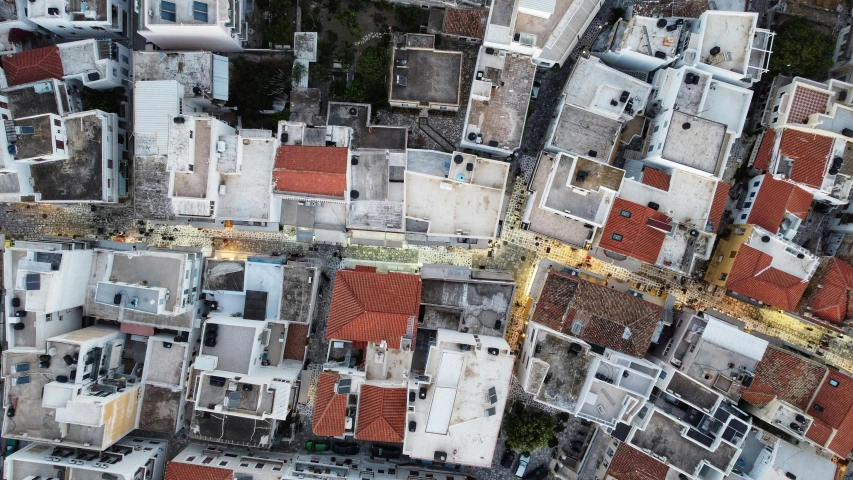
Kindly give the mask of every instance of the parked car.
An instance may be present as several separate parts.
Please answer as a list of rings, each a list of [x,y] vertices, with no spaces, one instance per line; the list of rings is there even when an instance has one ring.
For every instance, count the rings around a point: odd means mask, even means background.
[[[354,443],[336,443],[332,445],[332,451],[335,453],[345,455],[354,455],[359,453],[360,449],[359,445]]]
[[[328,450],[329,446],[328,442],[316,441],[312,441],[310,440],[306,442],[305,447],[307,451],[312,453],[317,452],[323,452]]]
[[[386,459],[398,459],[402,454],[401,448],[397,447],[381,445],[373,445],[371,448],[371,456],[378,457]]]
[[[500,463],[503,468],[511,469],[514,463],[516,458],[516,454],[513,450],[507,449],[504,453],[501,459]]]
[[[529,473],[523,477],[523,480],[543,480],[547,478],[549,473],[547,466],[543,465],[533,470]]]
[[[523,453],[519,459],[519,463],[516,469],[515,474],[516,477],[522,478],[525,472],[530,459],[529,454]]]

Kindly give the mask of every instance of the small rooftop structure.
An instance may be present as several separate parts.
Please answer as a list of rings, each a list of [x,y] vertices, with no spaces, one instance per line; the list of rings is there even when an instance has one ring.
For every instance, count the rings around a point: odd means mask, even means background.
[[[471,90],[462,141],[462,147],[479,149],[495,154],[507,155],[519,147],[526,119],[528,106],[536,68],[528,56],[513,54],[508,54],[504,51],[483,47],[479,52],[475,76]]]
[[[472,154],[457,152],[450,154],[419,150],[408,150],[405,177],[405,218],[427,223],[426,235],[490,239],[496,236],[503,209],[504,193],[511,166],[505,162],[485,159]]]
[[[312,62],[317,61],[317,38],[318,36],[316,32],[296,32],[294,35],[294,55],[296,59]]]
[[[417,391],[425,392],[426,397],[412,401],[405,418],[407,424],[403,452],[412,458],[450,464],[484,467],[491,466],[509,391],[515,357],[510,352],[509,346],[503,338],[484,336],[478,338],[471,334],[439,329],[435,345],[430,347],[424,376],[415,377],[409,380],[409,391],[413,394]]]
[[[461,84],[462,52],[438,50],[428,43],[424,44],[414,41],[415,38],[432,36],[408,34],[406,44],[399,48],[395,45],[392,54],[392,61],[390,79],[389,102],[394,106],[413,108],[426,108],[442,110],[455,110],[460,106]]]
[[[214,100],[227,102],[229,93],[229,65],[228,58],[208,52],[200,51],[185,51],[181,52],[163,51],[150,52],[144,51],[134,51],[133,56],[133,77],[135,82],[148,81],[174,80],[184,87],[184,97],[210,97]]]

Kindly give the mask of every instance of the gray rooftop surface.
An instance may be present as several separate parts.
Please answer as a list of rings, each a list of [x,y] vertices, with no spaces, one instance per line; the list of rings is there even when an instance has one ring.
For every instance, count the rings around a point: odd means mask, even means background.
[[[201,353],[218,357],[217,368],[219,370],[241,374],[247,374],[252,361],[251,357],[252,347],[256,340],[254,328],[223,324],[219,324],[216,347],[203,346]]]
[[[52,119],[47,115],[38,115],[40,116],[15,120],[16,127],[33,127],[35,133],[19,135],[16,143],[17,151],[16,157],[20,159],[31,158],[35,158],[53,154],[54,142],[52,131],[54,127]]]
[[[27,86],[6,90],[2,93],[8,98],[9,109],[15,119],[50,113],[56,114],[60,114],[60,111],[56,93],[52,91],[38,94],[32,86]],[[41,82],[44,84],[49,82]]]
[[[259,445],[263,437],[271,437],[275,420],[270,419],[264,420],[243,417],[232,415],[218,415],[196,410],[193,415],[191,432],[191,436],[206,440],[212,440],[223,443],[248,444]]]
[[[209,175],[210,160],[211,122],[204,120],[195,121],[194,151],[194,161],[191,172],[176,172],[174,176],[174,196],[178,197],[199,198],[205,198],[207,194]]]
[[[141,256],[115,254],[112,259],[112,267],[109,277],[115,281],[130,284],[145,284],[151,287],[159,287],[167,289],[172,293],[165,305],[166,310],[171,311],[175,308],[176,304],[182,293],[180,289],[180,282],[184,278],[183,274],[185,267],[183,260],[173,257],[149,255]]]
[[[496,84],[500,86],[492,91],[490,100],[486,102],[472,99],[467,124],[479,125],[483,138],[483,142],[487,145],[492,141],[497,141],[500,147],[510,150],[517,148],[520,144],[527,113],[536,67],[528,57],[521,55],[515,57],[507,54],[503,68],[499,73],[500,79]],[[478,70],[483,68],[478,64]]]
[[[183,85],[191,87],[196,85],[205,91],[211,91],[213,86],[213,54],[209,52],[150,52],[134,51],[133,56],[133,67],[134,81],[174,80]],[[185,94],[192,96],[191,88]],[[165,59],[160,57],[165,54]]]
[[[676,372],[667,387],[668,390],[676,394],[681,399],[701,409],[711,410],[719,398],[719,396],[700,385],[679,372]]]
[[[493,1],[490,23],[494,25],[509,27],[511,24],[515,4],[517,0],[497,0]]]
[[[408,48],[394,50],[394,60],[393,76],[391,83],[390,100],[396,100],[416,102],[422,105],[433,103],[456,105],[460,104],[460,93],[462,58],[462,53],[453,51],[423,50]],[[400,86],[396,80],[397,75],[407,77],[407,86]],[[402,61],[406,61],[405,67],[397,64]]]
[[[544,383],[536,396],[537,400],[566,409],[571,409],[575,407],[583,387],[592,357],[586,354],[572,355],[568,353],[571,341],[546,332],[542,330],[537,339],[537,344],[540,348],[539,353],[534,353],[533,357],[547,363],[549,367],[547,376],[543,379]]]
[[[514,286],[505,284],[451,281],[431,279],[423,279],[421,303],[425,307],[423,322],[425,328],[444,328],[465,331],[472,334],[502,336],[507,324],[507,318],[512,302]],[[499,329],[497,322],[501,322]]]
[[[554,134],[550,142],[553,147],[576,154],[592,156],[591,152],[596,152],[596,158],[606,162],[618,139],[622,126],[620,122],[571,105],[565,105],[558,119]]]
[[[592,231],[585,227],[583,222],[568,218],[562,215],[537,208],[533,208],[529,220],[529,230],[574,246],[583,247]],[[536,169],[534,177],[528,190],[540,192],[534,200],[538,203],[541,199],[538,195],[544,194],[553,158],[548,155],[543,154],[539,165]]]
[[[717,172],[724,141],[726,136],[726,129],[725,125],[674,110],[661,155],[664,159],[697,169],[704,172],[713,174]],[[682,128],[687,124],[691,125],[688,129]]]
[[[304,265],[299,265],[289,264],[284,266],[283,290],[280,305],[280,310],[281,320],[305,323],[310,323],[312,319],[308,316],[311,309],[311,305],[314,300],[313,295],[313,280],[316,267]]]
[[[370,120],[368,111],[369,106],[365,104],[356,104],[329,102],[328,106],[327,125],[347,126],[353,129],[353,136],[352,149],[372,149],[405,150],[407,143],[407,128],[369,125]]]
[[[34,184],[34,191],[41,193],[41,200],[66,201],[97,200],[103,199],[103,173],[102,142],[103,130],[101,118],[93,114],[80,117],[66,118],[67,147],[70,157],[66,160],[40,163],[31,165],[31,174]]]
[[[245,288],[245,262],[240,260],[229,260],[207,259],[204,267],[203,284],[203,290],[243,292]]]
[[[180,384],[181,378],[183,374],[182,367],[186,354],[187,347],[185,344],[170,342],[165,342],[161,339],[149,339],[154,349],[150,361],[144,366],[147,371],[145,382],[153,382],[176,386]],[[165,343],[171,343],[170,348],[165,348]]]
[[[168,195],[170,173],[166,169],[166,157],[135,157],[134,162],[133,201],[134,214],[137,218],[146,219],[165,220],[174,218],[171,201]]]
[[[140,415],[139,420],[139,429],[173,434],[176,428],[180,402],[184,401],[181,390],[173,391],[170,389],[158,386],[147,384],[143,386],[143,395]]]
[[[641,449],[646,449],[659,456],[666,457],[669,463],[686,472],[694,472],[701,461],[705,460],[725,472],[738,450],[723,441],[713,453],[680,435],[683,428],[682,424],[670,419],[661,413],[654,411],[648,425],[645,430],[636,430],[630,443]]]

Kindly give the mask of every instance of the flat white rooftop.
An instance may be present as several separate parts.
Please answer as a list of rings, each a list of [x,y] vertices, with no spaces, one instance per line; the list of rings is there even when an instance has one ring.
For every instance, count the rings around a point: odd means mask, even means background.
[[[648,98],[651,92],[651,85],[632,76],[607,66],[596,57],[587,58],[582,56],[578,60],[571,77],[564,90],[567,104],[578,106],[612,118],[617,118],[624,113],[629,113],[626,109],[629,99],[631,103],[631,111],[636,112],[644,110]],[[627,100],[623,101],[624,92],[628,93]]]
[[[254,220],[265,221],[270,220],[271,198],[270,183],[275,157],[275,140],[271,137],[267,139],[251,138],[244,138],[241,143],[242,155],[242,167],[239,174],[220,175],[220,179],[225,187],[225,192],[219,194],[217,216],[225,219],[242,220]]]
[[[702,37],[700,56],[701,63],[740,73],[745,73],[751,49],[752,40],[757,24],[757,16],[747,12],[709,11],[705,13],[704,30]],[[711,55],[711,50],[717,47],[721,50],[718,55]]]
[[[655,52],[663,52],[668,59],[672,59],[678,50],[678,41],[685,24],[679,25],[672,31],[667,31],[668,26],[675,24],[675,20],[662,23],[662,27],[658,27],[658,22],[663,19],[635,16],[627,23],[619,48],[655,57]]]
[[[637,204],[646,205],[652,201],[660,206],[659,211],[680,223],[693,222],[701,231],[707,222],[716,187],[718,182],[714,179],[694,174],[678,169],[673,169],[668,192],[660,190],[634,180],[627,180],[622,183],[622,188],[619,196]]]
[[[404,452],[414,458],[432,461],[439,452],[446,454],[446,462],[456,464],[487,467],[491,465],[508,394],[515,358],[509,354],[509,346],[502,338],[481,336],[482,349],[473,347],[474,335],[448,330],[439,330],[437,346],[431,347],[425,373],[433,377],[434,383],[428,386],[426,400],[416,399],[413,404],[414,410],[407,414],[407,424],[415,421],[415,432],[407,431],[404,444]],[[458,343],[471,344],[472,348],[468,352],[458,348]],[[491,355],[486,350],[491,347],[499,349],[498,355]],[[414,390],[420,387],[413,378],[409,387]]]

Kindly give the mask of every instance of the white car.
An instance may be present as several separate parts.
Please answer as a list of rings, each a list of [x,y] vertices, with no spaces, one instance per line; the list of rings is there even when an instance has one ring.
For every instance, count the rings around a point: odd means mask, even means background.
[[[519,460],[518,466],[515,472],[515,476],[521,478],[524,474],[528,465],[530,457],[528,454],[522,454]]]

